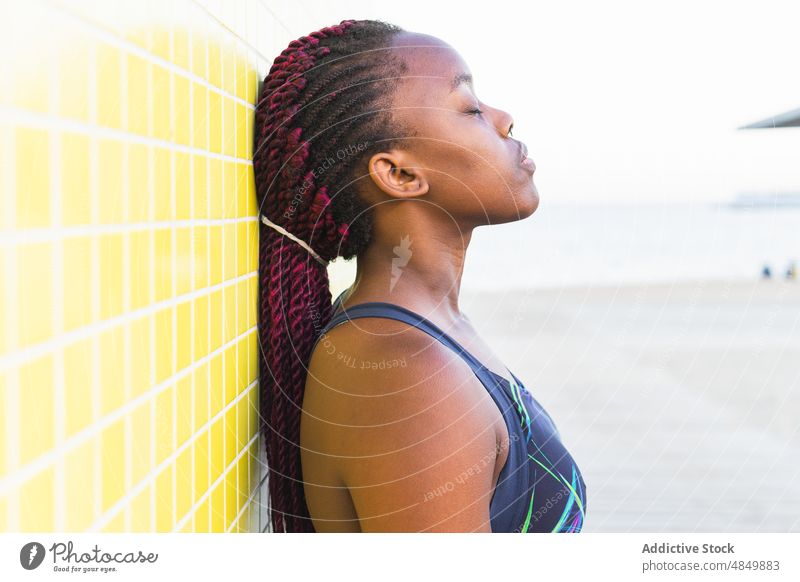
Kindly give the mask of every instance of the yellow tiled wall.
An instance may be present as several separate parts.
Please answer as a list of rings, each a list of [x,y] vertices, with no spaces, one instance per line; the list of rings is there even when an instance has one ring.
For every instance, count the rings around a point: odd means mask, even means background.
[[[245,0],[226,2],[0,1],[0,374],[0,531],[262,531],[265,493],[257,427],[258,411],[256,308],[258,223],[251,160],[253,106],[261,80],[275,56],[292,39],[343,17],[293,4]]]

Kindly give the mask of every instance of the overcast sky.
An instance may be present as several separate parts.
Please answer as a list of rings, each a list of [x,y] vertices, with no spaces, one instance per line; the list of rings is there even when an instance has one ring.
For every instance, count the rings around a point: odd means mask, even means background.
[[[496,0],[492,2],[409,0],[398,3],[364,1],[350,18],[378,17],[406,28],[439,36],[459,51],[472,68],[478,97],[488,104],[506,109],[515,117],[515,136],[526,142],[537,165],[536,182],[542,199],[569,201],[728,199],[743,191],[800,191],[800,129],[738,130],[739,126],[800,107],[800,3],[788,1],[728,2],[560,1],[556,2]]]

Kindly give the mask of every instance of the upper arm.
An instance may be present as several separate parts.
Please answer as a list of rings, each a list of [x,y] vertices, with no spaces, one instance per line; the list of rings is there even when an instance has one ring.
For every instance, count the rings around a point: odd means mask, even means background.
[[[496,446],[495,432],[480,401],[487,394],[469,367],[457,354],[413,327],[399,336],[380,336],[363,332],[368,323],[357,333],[349,323],[338,327],[351,328],[329,336],[332,340],[311,365],[304,410],[319,419],[324,416],[327,452],[341,480],[349,490],[362,530],[366,532],[383,531],[491,531],[489,505],[492,496]]]

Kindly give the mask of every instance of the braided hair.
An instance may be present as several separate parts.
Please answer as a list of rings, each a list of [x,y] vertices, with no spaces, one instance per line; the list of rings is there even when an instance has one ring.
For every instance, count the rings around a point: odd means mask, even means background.
[[[366,159],[380,148],[392,147],[403,130],[394,123],[390,112],[392,89],[406,65],[390,51],[391,38],[403,29],[378,20],[345,20],[295,40],[277,57],[263,83],[255,113],[254,166],[257,198],[262,215],[310,245],[326,261],[357,256],[368,246],[372,228],[372,214],[355,189],[357,179],[366,172],[358,170]],[[260,430],[266,447],[271,530],[278,532],[314,532],[305,501],[300,461],[299,428],[308,361],[319,332],[331,320],[331,297],[327,269],[302,247],[260,222],[259,262]]]

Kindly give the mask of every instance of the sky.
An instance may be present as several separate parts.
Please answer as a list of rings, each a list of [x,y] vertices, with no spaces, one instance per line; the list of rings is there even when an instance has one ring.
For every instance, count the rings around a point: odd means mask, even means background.
[[[800,128],[738,130],[740,126],[800,107],[800,31],[797,26],[800,4],[788,1],[730,2],[526,1],[497,0],[493,2],[409,0],[396,4],[351,0],[346,18],[381,18],[410,30],[436,35],[459,51],[472,70],[479,99],[514,115],[514,135],[526,143],[537,166],[535,181],[542,200],[569,202],[641,201],[658,203],[693,200],[725,201],[741,193],[800,192]]]

